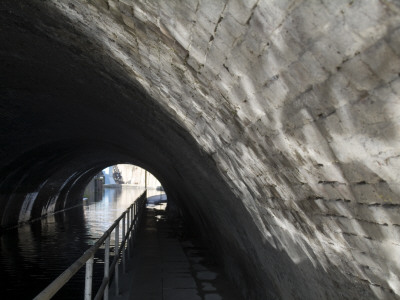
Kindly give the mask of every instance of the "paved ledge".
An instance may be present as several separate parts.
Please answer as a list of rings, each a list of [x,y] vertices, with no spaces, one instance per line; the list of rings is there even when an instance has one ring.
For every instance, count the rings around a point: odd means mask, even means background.
[[[121,295],[115,296],[114,286],[111,287],[110,300],[131,300],[135,299],[158,300],[218,300],[223,299],[240,300],[239,293],[228,281],[222,272],[209,255],[207,249],[196,240],[180,241],[176,233],[164,219],[163,212],[155,209],[147,209],[144,228],[139,233],[133,255],[127,268],[127,274],[121,278]]]

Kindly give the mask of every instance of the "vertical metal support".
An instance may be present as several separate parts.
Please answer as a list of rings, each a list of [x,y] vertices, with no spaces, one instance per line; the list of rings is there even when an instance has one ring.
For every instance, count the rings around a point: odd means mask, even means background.
[[[118,262],[119,244],[119,222],[118,224],[115,228],[115,247],[114,254],[117,260],[117,262],[115,266],[115,284],[116,288],[115,293],[117,297],[119,294],[119,266]]]
[[[132,206],[131,205],[128,209],[127,216],[128,214],[128,224],[127,228],[128,232],[127,233],[127,241],[128,253],[128,257],[131,257],[131,250],[130,233],[131,233],[130,229],[132,220],[131,217],[131,210]]]
[[[131,219],[133,222],[134,216],[134,204],[132,204],[131,209]]]
[[[134,211],[135,205],[135,201],[132,205],[131,210],[131,220],[132,224],[131,239],[130,241],[132,249],[134,246],[134,236],[136,227],[135,226],[135,216]],[[132,250],[131,255],[132,257],[133,251],[133,250]]]
[[[133,202],[131,209],[131,220],[132,224],[131,237],[130,242],[132,250],[134,246],[134,241],[135,227],[136,229],[135,224],[134,208],[135,206]],[[133,249],[131,252],[131,258],[133,254]]]
[[[93,266],[94,258],[92,255],[91,257],[86,263],[85,283],[85,294],[84,299],[87,300],[91,300],[92,298],[92,288],[93,270]]]
[[[115,289],[116,296],[120,296],[119,275],[119,266],[120,250],[122,250],[124,273],[126,265],[126,248],[133,248],[139,226],[139,222],[141,219],[141,215],[145,209],[146,199],[146,191],[142,196],[135,200],[133,204],[118,218],[118,222],[115,222],[103,235],[100,240],[105,242],[104,261],[104,276],[102,285],[94,299],[100,299],[102,296],[104,300],[109,300],[109,285],[108,283],[111,271],[114,271]],[[77,272],[86,262],[85,287],[84,300],[92,299],[94,262],[94,256],[96,252],[100,247],[100,243],[96,243],[86,252],[34,299],[49,299]],[[110,270],[110,243],[113,227],[115,236],[114,259],[112,266],[114,266],[114,270]],[[122,232],[124,243],[124,249],[120,249],[120,234],[121,218],[123,221],[122,228]],[[125,242],[128,242],[128,246],[125,246]]]
[[[135,201],[134,204],[134,229],[133,242],[137,241],[136,240],[137,228],[137,201]]]
[[[127,233],[129,233],[130,229],[131,222],[131,218],[130,209],[132,208],[128,208],[127,215]]]
[[[134,230],[134,222],[135,218],[134,213],[134,208],[135,206],[133,202],[131,210],[131,218],[133,226],[132,225],[132,230]]]
[[[128,260],[131,256],[131,252],[130,239],[130,231],[128,231],[127,234],[127,241],[126,239],[127,247],[127,252]]]
[[[104,263],[104,278],[109,278],[109,272],[110,254],[110,236],[108,236],[105,242],[105,246]],[[108,300],[109,296],[109,284],[107,284],[104,290],[103,300]]]
[[[139,200],[138,203],[138,222],[139,224],[141,219],[142,205],[142,201]]]
[[[122,221],[122,239],[123,241],[125,237],[126,225],[126,214],[124,214]],[[125,250],[125,245],[122,249],[122,261],[123,273],[127,272],[126,271],[126,267]]]

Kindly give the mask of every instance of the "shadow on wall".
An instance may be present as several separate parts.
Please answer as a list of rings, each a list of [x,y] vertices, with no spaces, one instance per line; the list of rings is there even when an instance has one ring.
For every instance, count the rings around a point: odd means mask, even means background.
[[[392,256],[398,252],[399,216],[398,179],[391,166],[396,158],[392,150],[379,154],[382,149],[396,145],[396,128],[390,104],[379,105],[390,87],[384,84],[396,80],[392,72],[385,73],[390,62],[396,64],[398,60],[378,53],[393,53],[385,42],[372,39],[352,39],[350,32],[343,32],[349,21],[356,32],[359,28],[353,15],[337,23],[322,6],[338,2],[328,1],[320,5],[319,18],[332,22],[330,28],[312,26],[315,14],[309,2],[295,2],[289,13],[277,28],[262,28],[262,24],[274,16],[265,16],[255,7],[245,26],[232,21],[238,27],[245,28],[232,46],[234,52],[217,63],[198,65],[201,71],[188,67],[189,73],[175,67],[176,78],[183,79],[170,85],[178,91],[186,91],[191,82],[185,80],[189,74],[198,80],[199,92],[188,101],[180,101],[180,93],[168,90],[171,95],[168,104],[177,107],[176,118],[181,117],[206,150],[211,149],[210,154],[225,181],[229,183],[231,191],[226,191],[217,197],[212,193],[201,192],[208,211],[199,204],[193,203],[192,211],[214,237],[214,241],[227,240],[226,245],[221,242],[219,246],[226,259],[225,264],[238,283],[247,282],[249,299],[266,296],[279,299],[302,298],[316,299],[325,298],[388,298],[400,294],[398,261]],[[105,38],[106,50],[119,62],[123,61],[115,43],[109,43]],[[257,41],[246,41],[247,25],[252,26],[252,34],[258,34],[265,47]],[[245,54],[249,52],[251,42],[260,48],[249,56],[255,60],[251,64]],[[345,14],[349,8],[353,14],[368,6],[356,3],[362,7],[346,8],[348,4],[342,4]],[[214,29],[222,30],[225,21],[234,18],[227,13]],[[214,32],[213,40],[207,40],[207,52],[221,37]],[[211,74],[215,76],[215,80],[201,81]],[[96,46],[102,49],[101,41],[92,39]],[[187,57],[187,51],[179,48],[182,57]],[[143,23],[138,29],[152,25]],[[218,64],[222,68],[218,73],[215,68]],[[261,276],[242,276],[261,273]],[[224,83],[233,82],[232,87]],[[339,7],[335,13],[341,14]],[[245,272],[236,272],[237,268]]]
[[[276,283],[281,294],[277,298],[292,298],[296,295],[335,298],[340,294],[345,298],[360,297],[397,298],[400,294],[400,267],[398,259],[400,234],[400,195],[398,169],[400,158],[398,139],[398,92],[400,88],[400,79],[397,72],[400,65],[399,50],[393,47],[395,40],[394,29],[387,25],[383,32],[378,32],[385,4],[379,4],[374,9],[357,2],[350,8],[347,3],[338,5],[337,14],[351,12],[354,18],[343,21],[326,16],[328,25],[311,31],[313,18],[303,15],[311,8],[293,9],[288,21],[274,33],[263,55],[271,58],[265,70],[272,73],[261,88],[256,80],[235,78],[235,70],[241,70],[242,74],[251,73],[236,61],[226,61],[226,69],[232,79],[241,85],[241,90],[231,88],[230,99],[242,100],[236,110],[221,109],[218,116],[225,122],[220,134],[215,140],[221,139],[225,151],[218,151],[212,156],[224,177],[238,196],[248,202],[243,209],[252,211],[251,217],[257,225],[255,230],[264,233],[257,237],[249,237],[248,251],[253,251],[254,261],[260,261],[270,279]],[[357,38],[357,34],[368,30],[377,30],[371,38]],[[256,11],[251,22],[262,24],[262,15]],[[347,33],[346,23],[360,22]],[[329,13],[329,9],[321,8],[321,15]],[[358,13],[367,9],[369,14],[362,15]],[[258,246],[258,238],[266,243]],[[375,13],[374,22],[368,18]],[[277,261],[269,257],[281,256]],[[251,228],[252,224],[246,223],[246,228]],[[251,67],[257,68],[257,60]],[[241,125],[236,119],[244,120]],[[301,281],[303,286],[295,287]]]

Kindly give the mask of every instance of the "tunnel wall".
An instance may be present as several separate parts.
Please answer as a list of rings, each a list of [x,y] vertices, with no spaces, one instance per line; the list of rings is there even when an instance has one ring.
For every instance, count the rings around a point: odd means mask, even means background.
[[[94,129],[96,140],[117,143],[137,136],[144,149],[154,149],[149,153],[138,151],[133,142],[128,142],[127,151],[158,173],[183,209],[190,215],[224,260],[226,269],[248,299],[348,299],[359,298],[400,299],[400,214],[399,179],[400,7],[397,1],[157,1],[101,0],[85,1],[69,0],[9,4],[8,9],[22,21],[13,25],[20,28],[33,27],[24,36],[44,35],[51,41],[57,41],[59,49],[69,48],[76,62],[62,67],[78,77],[61,81],[60,89],[65,89],[65,83],[87,86],[89,91],[76,102],[69,100],[77,95],[62,91],[60,103],[67,102],[87,111],[71,118],[84,129],[69,127],[70,131],[44,129],[48,134],[90,136]],[[85,116],[96,124],[106,112],[111,113],[112,129],[120,133],[99,132],[83,121]],[[72,67],[85,65],[90,59],[102,67],[88,66],[97,76],[91,83],[90,75],[77,75]],[[10,162],[20,155],[5,148],[2,163]],[[101,82],[110,88],[104,93],[95,92],[96,88],[103,89]],[[56,53],[50,53],[50,60],[59,61]],[[11,145],[16,143],[4,135],[3,139]],[[59,112],[56,107],[44,111]],[[58,73],[48,66],[48,73]],[[156,164],[164,164],[157,172]],[[133,127],[137,133],[126,132]]]

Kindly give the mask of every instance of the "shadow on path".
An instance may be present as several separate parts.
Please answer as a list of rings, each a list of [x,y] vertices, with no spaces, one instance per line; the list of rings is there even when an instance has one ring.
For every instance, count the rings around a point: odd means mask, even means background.
[[[164,216],[165,211],[147,208],[144,220],[144,226],[138,235],[132,257],[129,261],[126,274],[122,276],[121,285],[121,296],[115,296],[115,291],[112,286],[110,293],[111,299],[115,299],[178,300],[241,300],[239,291],[228,282],[221,269],[216,263],[207,247],[195,238],[185,239],[184,228],[176,224],[169,223]]]

